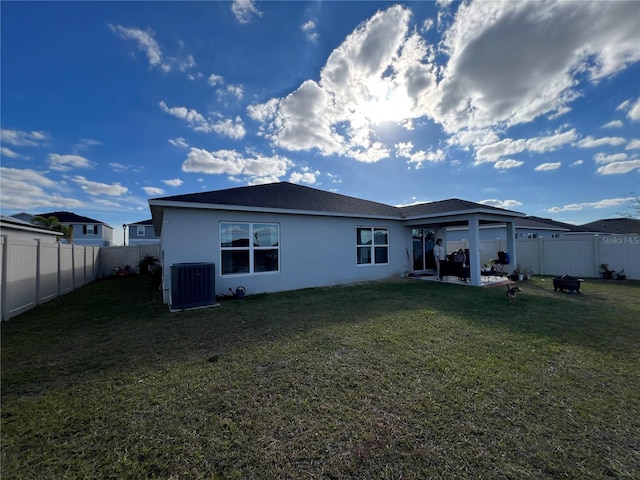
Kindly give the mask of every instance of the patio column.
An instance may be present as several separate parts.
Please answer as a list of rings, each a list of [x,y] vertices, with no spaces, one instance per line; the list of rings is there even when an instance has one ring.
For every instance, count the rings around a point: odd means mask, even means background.
[[[510,265],[507,267],[509,272],[511,272],[516,269],[517,263],[516,240],[516,230],[514,221],[507,221],[506,223],[507,251],[510,256]]]
[[[480,250],[479,227],[479,219],[475,216],[473,216],[468,219],[469,243],[469,254],[470,258],[468,259],[470,268],[470,280],[472,286],[481,286],[481,273]]]

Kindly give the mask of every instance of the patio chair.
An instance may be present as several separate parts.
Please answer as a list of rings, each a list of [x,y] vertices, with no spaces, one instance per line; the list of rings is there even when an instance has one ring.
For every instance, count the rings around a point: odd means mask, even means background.
[[[498,251],[498,259],[492,261],[492,265],[495,269],[498,275],[502,276],[506,274],[504,270],[506,266],[510,263],[510,257],[507,251]]]

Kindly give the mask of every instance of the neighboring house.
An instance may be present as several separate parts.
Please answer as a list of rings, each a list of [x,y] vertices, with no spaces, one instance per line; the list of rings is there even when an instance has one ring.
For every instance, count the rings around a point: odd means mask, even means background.
[[[56,217],[61,225],[73,227],[73,243],[78,245],[97,246],[113,246],[113,228],[104,222],[70,212],[62,211],[54,212],[40,213],[32,216],[26,221],[30,221],[35,216],[40,216],[45,218]],[[29,214],[21,213],[13,216],[25,220]]]
[[[584,226],[578,226],[557,221],[551,219],[532,216],[528,216],[516,219],[516,239],[523,239],[548,238],[561,238],[572,235],[597,234],[605,234],[606,232],[596,229],[585,229]],[[506,240],[507,232],[505,225],[491,225],[480,228],[480,241],[499,240]],[[448,241],[462,241],[467,239],[468,235],[468,227],[453,227],[448,230]]]
[[[525,214],[456,199],[401,207],[397,207],[284,182],[253,186],[151,199],[149,203],[155,232],[161,239],[164,301],[171,304],[172,285],[171,266],[176,264],[203,262],[215,265],[215,291],[220,296],[243,285],[249,293],[271,292],[351,283],[400,276],[413,269],[418,272],[428,270],[434,239],[442,237],[446,244],[447,227],[459,225],[469,226],[470,273],[471,285],[481,285],[479,250],[479,226],[493,224],[505,225],[510,234],[506,242],[515,266],[515,220]]]
[[[615,218],[611,219],[602,219],[582,225],[581,228],[586,231],[605,232],[611,234],[619,234],[636,235],[640,234],[640,220],[629,218]]]
[[[160,237],[156,235],[153,225],[152,220],[148,219],[143,221],[127,224],[128,230],[128,245],[143,245],[156,244],[160,242]]]
[[[28,240],[38,240],[42,242],[46,242],[55,243],[57,240],[62,238],[62,233],[54,231],[33,225],[26,221],[24,221],[14,217],[1,215],[0,218],[0,235],[5,235],[15,239]]]

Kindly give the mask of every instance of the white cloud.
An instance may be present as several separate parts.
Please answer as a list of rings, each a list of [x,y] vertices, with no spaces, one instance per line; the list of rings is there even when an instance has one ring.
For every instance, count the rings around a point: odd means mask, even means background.
[[[95,165],[86,158],[76,155],[69,155],[49,154],[48,159],[49,165],[52,170],[63,171],[68,171],[74,168],[91,168]]]
[[[598,168],[597,173],[604,175],[617,174],[625,174],[635,170],[640,170],[640,159],[635,159],[637,160],[620,161],[609,163],[605,165]]]
[[[279,99],[274,98],[265,103],[261,104],[252,104],[247,107],[247,112],[250,117],[255,120],[261,122],[267,122],[273,120],[275,117],[278,109]]]
[[[553,162],[549,163],[544,163],[538,166],[533,170],[537,171],[545,171],[556,170],[560,168],[561,164],[561,162]]]
[[[176,137],[178,138],[168,140],[169,143],[175,146],[183,148],[188,148],[189,146],[185,139],[182,137]]]
[[[209,85],[213,86],[220,85],[224,84],[224,78],[221,76],[216,74],[212,74],[208,77],[208,81]]]
[[[181,60],[178,67],[181,71],[185,71],[196,66],[196,64],[195,60],[192,55],[188,55],[185,59]]]
[[[313,42],[317,41],[319,36],[317,32],[315,30],[316,26],[314,22],[310,20],[309,20],[300,27],[303,32],[305,32],[306,37],[309,41]]]
[[[235,120],[229,119],[222,120],[215,122],[209,120],[195,110],[184,107],[168,107],[163,100],[159,104],[163,111],[187,122],[194,131],[207,133],[211,132],[215,132],[224,136],[235,139],[239,139],[244,137],[246,133],[242,120],[238,115]],[[186,143],[175,140],[174,145],[182,146],[186,146]]]
[[[618,120],[613,120],[602,126],[602,128],[618,128],[623,126],[624,125],[622,121]]]
[[[235,16],[240,23],[247,23],[251,20],[253,16],[261,16],[262,12],[257,8],[253,0],[233,0],[232,7],[232,11]]]
[[[632,139],[626,147],[625,150],[640,149],[640,139]]]
[[[582,160],[576,160],[578,161],[574,161],[570,166],[571,167],[579,166],[583,164],[585,162]]]
[[[30,169],[16,169],[4,167],[0,167],[0,203],[4,209],[11,209],[27,211],[32,211],[37,208],[64,208],[73,209],[83,206],[82,202],[72,198],[65,198],[55,191],[61,187],[41,173]]]
[[[461,4],[456,13],[454,22],[444,37],[443,46],[450,59],[443,72],[443,80],[439,85],[440,97],[432,115],[452,134],[462,128],[479,128],[501,124],[508,126],[528,122],[543,114],[558,112],[579,95],[578,85],[583,78],[593,83],[617,73],[631,63],[640,60],[640,50],[637,45],[637,6],[632,2],[587,2],[578,7],[572,2],[474,2]]]
[[[508,209],[516,207],[522,205],[522,203],[516,200],[511,199],[509,200],[490,199],[486,199],[479,202],[478,203],[499,208]]]
[[[76,176],[70,179],[80,186],[82,190],[91,195],[98,196],[96,195],[120,196],[128,192],[128,188],[123,186],[119,183],[109,184],[91,181],[82,176]]]
[[[264,122],[262,129],[266,137],[279,147],[294,151],[316,149],[323,155],[341,155],[365,162],[374,162],[389,156],[389,150],[377,137],[376,128],[383,122],[395,122],[407,128],[412,128],[411,119],[424,115],[422,107],[428,101],[427,94],[435,89],[435,75],[433,67],[423,62],[432,52],[416,32],[409,32],[410,11],[402,6],[395,6],[378,13],[363,23],[332,52],[321,72],[319,81],[305,80],[298,89],[281,99],[250,107],[249,113],[253,118]]]
[[[476,158],[475,165],[487,162],[495,162],[505,156],[510,156],[527,151],[538,153],[543,153],[553,151],[577,139],[578,136],[575,129],[570,130],[543,137],[536,137],[528,139],[513,139],[507,138],[494,143],[482,146],[476,150]]]
[[[161,188],[155,187],[142,187],[142,188],[147,195],[154,196],[161,195],[166,192]]]
[[[240,100],[244,97],[244,89],[242,85],[236,85],[228,84],[225,89],[218,89],[216,92],[219,98],[222,98],[229,95],[233,96]]]
[[[292,183],[296,183],[316,184],[317,177],[321,173],[318,171],[312,171],[308,168],[303,168],[301,172],[292,172],[288,180]]]
[[[616,111],[625,111],[629,109],[631,104],[631,100],[628,99],[619,104],[616,108]]]
[[[553,207],[547,210],[551,213],[559,213],[569,211],[580,211],[586,209],[595,209],[614,208],[623,205],[627,202],[635,200],[635,197],[624,197],[620,198],[605,199],[595,202],[586,202],[570,204],[560,207]]]
[[[269,157],[258,154],[250,153],[246,155],[233,150],[220,150],[212,152],[196,148],[191,148],[186,160],[182,164],[182,171],[192,173],[223,174],[234,176],[243,176],[249,178],[251,182],[262,182],[268,179],[280,179],[294,164],[288,159],[278,155]]]
[[[519,167],[523,165],[524,163],[523,161],[519,161],[512,159],[509,159],[505,160],[500,160],[495,163],[494,166],[497,169],[509,169]]]
[[[29,132],[6,129],[0,129],[0,142],[16,146],[38,146],[49,137],[46,133],[39,131],[33,131]]]
[[[215,123],[210,126],[211,130],[221,135],[234,139],[240,139],[244,137],[246,133],[246,130],[240,117],[238,116],[235,120],[229,119],[222,120]]]
[[[112,162],[113,163],[109,163],[109,165],[113,170],[115,172],[123,172],[129,170],[131,167],[128,165]]]
[[[597,139],[591,136],[589,136],[577,142],[577,146],[581,148],[596,148],[605,145],[617,146],[622,144],[626,142],[625,138],[619,137],[605,137]]]
[[[395,156],[407,158],[409,164],[414,164],[415,168],[418,169],[422,167],[425,161],[435,163],[443,161],[445,158],[445,152],[441,149],[428,151],[422,150],[414,151],[413,143],[410,141],[408,142],[401,142],[395,145],[396,151]]]
[[[633,105],[631,105],[627,114],[627,116],[630,120],[635,121],[639,121],[640,119],[640,98],[638,98]]]
[[[2,146],[4,147],[0,147],[0,154],[7,157],[17,159],[24,159],[29,158],[25,156],[17,153],[10,149],[10,148],[6,147]]]
[[[154,38],[155,33],[151,30],[144,31],[137,28],[130,28],[117,25],[113,25],[109,24],[110,29],[124,39],[133,40],[137,42],[138,49],[144,52],[147,57],[150,66],[160,68],[164,71],[167,72],[171,70],[171,65],[164,60],[162,51],[159,45]]]
[[[628,155],[624,153],[621,153],[609,155],[602,153],[598,153],[593,156],[596,163],[609,163],[626,160],[628,157]]]
[[[180,179],[176,178],[176,179],[163,180],[163,183],[170,186],[175,187],[181,186],[183,183],[184,182]]]

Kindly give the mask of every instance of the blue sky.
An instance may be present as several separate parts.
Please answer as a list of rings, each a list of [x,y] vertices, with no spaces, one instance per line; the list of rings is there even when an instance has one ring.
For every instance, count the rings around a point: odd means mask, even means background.
[[[577,224],[617,216],[640,192],[640,2],[307,2],[5,2],[1,2],[1,214],[69,210],[113,225],[116,243],[122,244],[122,224],[150,218],[147,199],[282,180],[394,205],[459,198]]]

